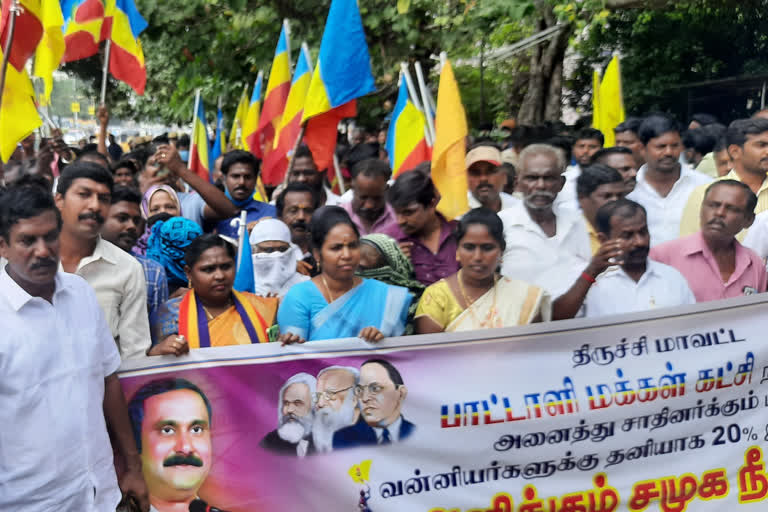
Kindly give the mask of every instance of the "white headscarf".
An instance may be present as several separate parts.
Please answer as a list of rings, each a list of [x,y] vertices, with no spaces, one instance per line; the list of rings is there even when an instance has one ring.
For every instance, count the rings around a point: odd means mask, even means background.
[[[258,253],[254,252],[252,257],[253,263],[255,287],[255,294],[263,296],[270,294],[276,294],[281,298],[293,285],[308,279],[308,276],[303,276],[296,271],[297,263],[302,257],[301,252],[291,241],[291,233],[287,225],[278,219],[268,218],[257,222],[250,233],[249,241],[252,246],[263,242],[274,241],[284,242],[290,244],[290,248],[286,252]]]

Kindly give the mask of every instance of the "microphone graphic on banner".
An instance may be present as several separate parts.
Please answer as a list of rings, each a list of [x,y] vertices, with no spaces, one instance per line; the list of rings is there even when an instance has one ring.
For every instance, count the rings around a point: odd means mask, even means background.
[[[210,506],[204,501],[200,499],[194,499],[190,504],[189,508],[189,512],[227,512],[227,511],[214,507]]]

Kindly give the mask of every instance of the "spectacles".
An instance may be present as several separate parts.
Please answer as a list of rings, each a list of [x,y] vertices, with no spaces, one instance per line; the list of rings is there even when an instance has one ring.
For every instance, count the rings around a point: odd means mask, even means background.
[[[353,388],[355,386],[350,386],[343,389],[333,391],[329,390],[314,393],[313,398],[314,396],[315,402],[319,402],[320,398],[322,398],[329,402],[335,400],[337,394],[341,393]]]
[[[358,398],[363,396],[363,394],[367,391],[370,396],[376,396],[382,392],[385,388],[381,385],[377,383],[373,383],[366,386],[358,385],[355,388],[355,394]]]

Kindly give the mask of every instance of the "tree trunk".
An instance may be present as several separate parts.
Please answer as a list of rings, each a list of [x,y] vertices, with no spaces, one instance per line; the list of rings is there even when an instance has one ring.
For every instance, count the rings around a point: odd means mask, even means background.
[[[561,97],[563,78],[563,62],[572,28],[567,25],[554,37],[547,42],[537,46],[532,50],[528,88],[518,114],[517,120],[519,124],[534,125],[539,124],[546,120],[559,120],[561,112]],[[539,31],[555,25],[557,21],[551,7],[540,4],[541,19],[539,23]]]

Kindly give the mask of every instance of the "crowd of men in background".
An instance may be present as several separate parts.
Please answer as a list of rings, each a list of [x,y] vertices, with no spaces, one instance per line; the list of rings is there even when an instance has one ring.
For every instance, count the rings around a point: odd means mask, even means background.
[[[244,150],[231,150],[216,160],[211,181],[188,170],[189,138],[173,134],[134,141],[125,152],[108,133],[108,112],[100,108],[101,130],[95,142],[68,148],[58,133],[36,145],[35,134],[27,138],[3,169],[0,216],[0,263],[13,269],[0,271],[0,314],[4,325],[17,325],[21,333],[41,312],[23,309],[27,301],[39,296],[55,307],[66,289],[82,294],[81,282],[55,276],[78,274],[91,288],[109,332],[101,332],[99,316],[89,316],[74,303],[57,313],[77,317],[83,330],[95,329],[96,350],[106,378],[114,376],[120,361],[103,347],[104,339],[115,340],[121,359],[183,353],[191,348],[173,329],[164,331],[170,303],[185,296],[192,287],[192,266],[206,250],[219,250],[208,232],[236,245],[241,212],[245,212],[252,245],[256,294],[275,301],[268,324],[275,324],[275,312],[292,288],[321,275],[321,291],[329,304],[337,300],[317,258],[335,223],[322,234],[311,229],[321,224],[314,214],[323,206],[341,206],[324,212],[348,217],[359,237],[392,247],[372,254],[360,248],[357,275],[403,266],[406,270],[389,282],[419,293],[442,282],[453,289],[459,311],[471,309],[471,274],[492,260],[492,275],[530,283],[548,297],[526,322],[637,312],[766,292],[768,248],[768,114],[764,112],[724,125],[710,115],[694,115],[686,129],[665,113],[628,119],[615,128],[616,146],[604,147],[604,134],[590,127],[575,131],[563,125],[513,128],[501,144],[481,137],[467,142],[465,167],[470,211],[465,225],[438,213],[439,193],[431,180],[428,162],[393,178],[381,133],[358,130],[338,150],[347,193],[332,187],[334,170],[318,169],[307,147],[297,147],[283,183],[272,191],[259,186],[260,161]],[[433,291],[409,311],[406,333],[438,332]],[[112,409],[104,408],[125,452],[133,453],[113,381],[106,381]],[[20,231],[22,201],[36,205],[50,231],[32,236]],[[477,242],[469,227],[483,224],[491,242]],[[282,342],[311,341],[309,333],[298,330]],[[359,335],[373,341],[386,334],[381,327]],[[46,193],[58,213],[49,219],[45,216]],[[337,251],[357,250],[356,242],[341,241]],[[30,285],[22,292],[11,283],[21,276]],[[228,263],[210,262],[212,276]],[[499,262],[484,255],[501,250]],[[36,276],[49,281],[35,289]],[[233,305],[227,297],[221,311]]]

